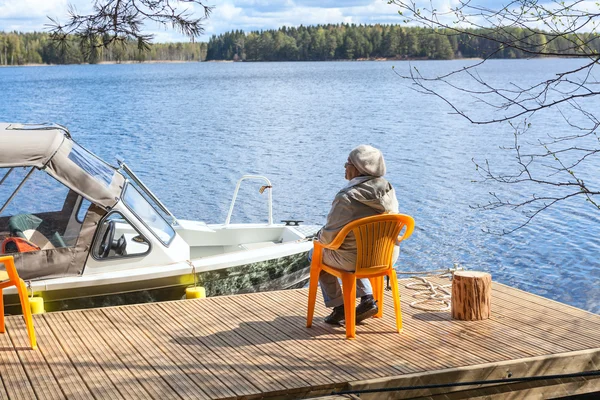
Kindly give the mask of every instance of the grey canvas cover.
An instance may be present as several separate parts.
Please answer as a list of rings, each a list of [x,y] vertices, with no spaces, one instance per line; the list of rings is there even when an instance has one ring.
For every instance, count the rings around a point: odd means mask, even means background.
[[[46,250],[18,253],[13,253],[16,268],[21,278],[27,280],[32,280],[40,278],[55,277],[74,275],[79,275],[82,273],[96,229],[100,220],[107,213],[103,209],[95,205],[91,205],[84,220],[75,246],[71,247],[62,247]]]
[[[0,168],[30,166],[45,170],[56,179],[92,202],[102,206],[107,209],[113,207],[118,200],[124,183],[124,178],[114,168],[103,162],[91,153],[86,151],[90,158],[102,163],[105,168],[112,169],[112,174],[108,183],[102,181],[85,170],[70,156],[75,144],[68,133],[64,128],[43,125],[31,126],[19,124],[0,123]]]
[[[0,123],[0,168],[23,166],[33,166],[41,169],[50,159],[66,139],[64,131],[56,129],[24,130],[17,129],[24,125],[18,124]]]
[[[16,267],[22,279],[34,279],[53,276],[77,275],[82,273],[96,229],[100,220],[119,200],[125,179],[115,168],[105,163],[73,141],[65,128],[53,125],[31,125],[0,123],[0,168],[33,167],[44,171],[77,194],[87,199],[92,203],[85,217],[75,244],[66,246],[58,241],[56,233],[48,236],[54,248],[14,254]],[[48,222],[34,215],[13,215],[8,224],[11,236],[22,236],[18,233],[28,230],[44,231],[44,223]]]

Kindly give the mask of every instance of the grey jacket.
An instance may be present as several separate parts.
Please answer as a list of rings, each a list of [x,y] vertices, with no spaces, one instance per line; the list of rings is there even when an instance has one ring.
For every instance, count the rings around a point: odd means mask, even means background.
[[[325,225],[319,233],[318,240],[325,244],[331,243],[337,234],[345,225],[354,220],[387,212],[398,213],[398,203],[394,188],[384,177],[360,176],[350,181],[347,186],[338,192],[334,200]],[[356,242],[354,234],[350,232],[339,249],[335,251],[324,249],[323,254],[323,262],[329,266],[354,272],[357,253]],[[395,256],[397,258],[397,249]]]

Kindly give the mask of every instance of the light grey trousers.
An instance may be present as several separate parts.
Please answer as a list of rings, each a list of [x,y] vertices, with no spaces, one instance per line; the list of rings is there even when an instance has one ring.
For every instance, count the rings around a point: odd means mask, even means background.
[[[319,277],[319,282],[322,292],[326,308],[327,307],[336,307],[344,304],[341,287],[338,278],[322,270]],[[358,298],[367,295],[372,295],[373,291],[369,279],[358,279],[356,285],[356,297]],[[313,250],[311,249],[308,254],[309,264],[312,259]]]

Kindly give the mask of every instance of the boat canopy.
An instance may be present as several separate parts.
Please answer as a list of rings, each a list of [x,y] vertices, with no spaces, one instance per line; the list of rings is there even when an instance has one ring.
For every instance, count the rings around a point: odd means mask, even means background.
[[[116,169],[73,141],[67,129],[59,125],[53,124],[20,124],[0,123],[0,168],[25,167],[32,167],[43,169],[56,179],[92,202],[102,206],[107,209],[112,207],[118,202],[124,182],[124,178]]]

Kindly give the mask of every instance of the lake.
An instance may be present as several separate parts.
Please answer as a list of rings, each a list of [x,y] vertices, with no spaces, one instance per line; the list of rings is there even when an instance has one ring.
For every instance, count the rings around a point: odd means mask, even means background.
[[[452,267],[456,262],[466,268],[491,272],[494,280],[600,314],[600,211],[579,197],[542,212],[533,222],[509,236],[485,234],[484,229],[512,228],[524,221],[520,213],[508,210],[485,212],[472,207],[492,200],[488,193],[518,195],[513,187],[476,182],[480,178],[471,159],[492,160],[492,165],[504,171],[515,156],[498,147],[512,144],[512,131],[506,124],[478,126],[450,113],[450,108],[437,98],[418,93],[392,71],[409,72],[409,61],[389,62],[264,63],[215,63],[100,65],[0,68],[0,119],[4,122],[55,122],[68,126],[75,140],[114,165],[116,156],[122,157],[178,218],[224,223],[236,182],[244,174],[264,174],[273,182],[274,220],[299,219],[308,224],[323,224],[335,193],[344,185],[344,164],[351,149],[364,142],[382,149],[388,168],[387,178],[396,188],[401,212],[414,216],[416,224],[415,234],[404,244],[397,267],[399,271],[423,271]],[[490,79],[531,82],[577,64],[578,60],[491,60],[481,70]],[[267,221],[266,195],[259,195],[260,182],[243,185],[231,222]],[[569,128],[552,111],[535,115],[527,137],[531,140]],[[464,61],[421,61],[410,64],[426,72],[445,71],[473,63]],[[586,179],[593,188],[600,184],[600,162],[596,159],[589,162]],[[590,99],[589,110],[600,110],[600,99]],[[533,187],[524,197],[541,189]],[[465,103],[466,108],[478,105]]]

